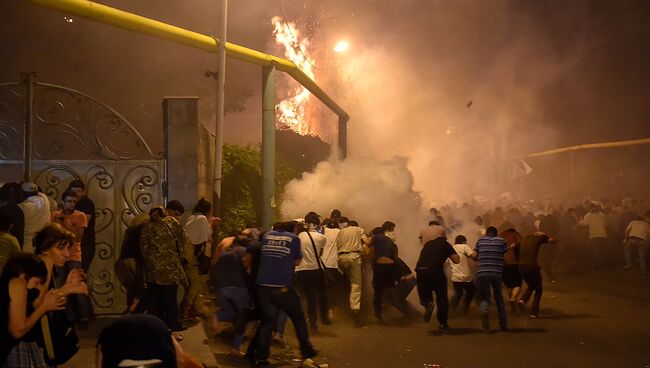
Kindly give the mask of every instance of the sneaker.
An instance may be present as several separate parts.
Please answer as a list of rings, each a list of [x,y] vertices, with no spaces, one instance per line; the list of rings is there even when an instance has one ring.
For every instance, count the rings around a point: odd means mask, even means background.
[[[247,355],[245,353],[236,348],[231,348],[229,351],[228,355],[234,357],[239,358],[243,358]]]
[[[302,360],[300,367],[303,368],[327,368],[330,366],[327,364],[318,364],[313,361],[313,359],[309,358]]]
[[[482,326],[483,330],[486,332],[490,332],[489,320],[489,316],[487,314],[483,314],[482,316],[481,314]]]
[[[426,305],[424,315],[423,319],[425,323],[428,323],[431,319],[434,309],[434,308],[433,304],[427,304],[427,307]]]
[[[535,319],[539,318],[539,314],[531,314],[530,313],[529,318],[534,319]]]
[[[272,343],[281,346],[285,346],[284,336],[283,338],[283,336],[279,334],[275,334],[272,339]]]
[[[633,266],[629,265],[624,265],[626,266],[622,267],[622,270],[626,270],[631,268]]]
[[[450,326],[447,324],[441,324],[439,327],[439,331],[442,332],[448,331],[451,330]]]
[[[500,329],[502,332],[508,332],[509,330],[507,326],[501,326]]]
[[[332,325],[332,321],[329,319],[325,319],[320,322],[324,325]]]

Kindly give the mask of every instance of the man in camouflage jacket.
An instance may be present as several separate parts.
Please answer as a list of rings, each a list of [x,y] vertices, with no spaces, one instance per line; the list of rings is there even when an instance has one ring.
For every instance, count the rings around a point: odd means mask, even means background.
[[[160,208],[155,208],[150,211],[150,222],[144,226],[140,241],[140,245],[143,258],[146,287],[146,307],[154,314],[160,317],[172,331],[181,331],[182,327],[179,320],[179,310],[177,302],[178,285],[183,285],[186,289],[189,285],[188,280],[184,271],[182,256],[187,239],[186,235],[178,219],[185,210],[179,201],[170,201],[165,210],[166,216]]]

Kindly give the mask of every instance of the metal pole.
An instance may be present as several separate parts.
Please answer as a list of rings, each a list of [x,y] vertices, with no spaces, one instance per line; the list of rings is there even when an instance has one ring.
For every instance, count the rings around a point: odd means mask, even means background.
[[[275,169],[275,126],[276,122],[275,115],[275,107],[276,103],[275,92],[275,65],[263,67],[262,79],[262,153],[262,229],[270,229],[274,216]]]
[[[31,180],[31,157],[33,149],[33,133],[32,129],[33,125],[33,106],[34,94],[33,89],[36,72],[22,72],[21,77],[25,86],[26,103],[25,106],[25,118],[23,142],[23,179],[27,182]]]
[[[575,150],[570,150],[570,162],[569,189],[569,193],[572,195],[574,193],[575,183],[575,174],[574,172],[575,168],[575,164],[574,160]]]
[[[215,150],[213,170],[213,213],[218,216],[221,211],[221,195],[222,173],[223,145],[224,100],[225,90],[226,62],[226,43],[227,21],[227,10],[228,0],[221,0],[221,8],[219,32],[218,55],[217,101],[216,110],[215,143]]]
[[[339,158],[342,160],[347,157],[347,125],[348,117],[339,115],[338,128],[338,140]]]

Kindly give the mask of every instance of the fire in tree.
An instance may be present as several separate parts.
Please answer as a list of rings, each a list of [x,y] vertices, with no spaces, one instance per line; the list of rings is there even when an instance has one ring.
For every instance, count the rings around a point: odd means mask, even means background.
[[[274,27],[273,35],[274,33],[276,43],[283,46],[285,50],[285,57],[292,61],[308,76],[315,81],[313,70],[314,60],[310,57],[308,49],[311,41],[307,38],[301,38],[301,34],[294,23],[284,21],[280,16],[276,16],[271,20]],[[310,125],[306,116],[306,106],[310,99],[311,93],[301,85],[298,86],[288,91],[288,97],[280,102],[276,107],[276,114],[278,122],[281,128],[290,129],[302,135],[306,135],[311,133]]]

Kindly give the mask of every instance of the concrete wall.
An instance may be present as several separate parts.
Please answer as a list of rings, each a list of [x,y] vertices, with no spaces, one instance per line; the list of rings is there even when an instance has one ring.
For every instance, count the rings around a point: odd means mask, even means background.
[[[163,104],[164,139],[167,167],[167,200],[178,200],[186,207],[187,214],[201,196],[212,201],[212,159],[214,151],[214,143],[212,137],[198,120],[198,97],[189,96],[187,97],[164,97]]]

